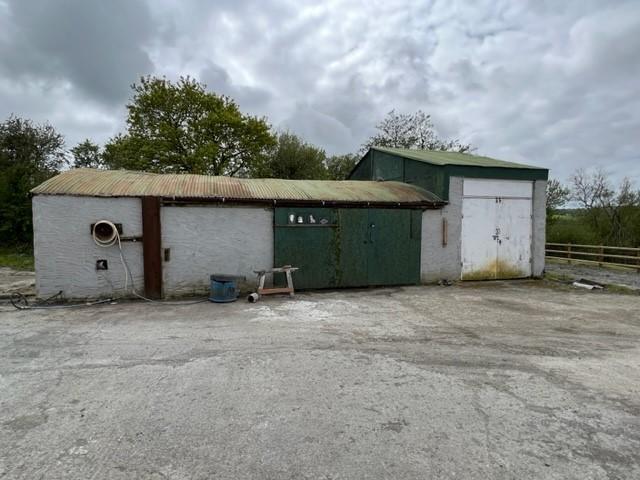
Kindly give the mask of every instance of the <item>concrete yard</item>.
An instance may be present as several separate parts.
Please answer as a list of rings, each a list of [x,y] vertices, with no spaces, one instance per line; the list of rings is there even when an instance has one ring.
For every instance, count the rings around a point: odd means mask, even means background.
[[[640,296],[552,288],[542,282],[524,281],[299,294],[294,300],[273,297],[252,305],[242,301],[221,306],[208,303],[180,306],[129,303],[71,310],[17,311],[4,306],[0,312],[0,478],[51,479],[209,478],[322,479],[400,478],[583,479],[640,478]]]

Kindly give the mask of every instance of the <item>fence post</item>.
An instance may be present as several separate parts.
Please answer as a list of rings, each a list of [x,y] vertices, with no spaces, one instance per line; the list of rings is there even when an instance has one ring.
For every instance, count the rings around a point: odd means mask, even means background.
[[[640,273],[640,246],[637,251],[637,255],[638,259],[637,262],[637,272]]]
[[[568,243],[567,246],[567,254],[568,264],[571,264],[571,243]]]
[[[601,244],[599,250],[599,252],[600,256],[598,257],[599,261],[599,266],[602,267],[602,263],[604,260],[603,253],[604,255],[604,248]]]

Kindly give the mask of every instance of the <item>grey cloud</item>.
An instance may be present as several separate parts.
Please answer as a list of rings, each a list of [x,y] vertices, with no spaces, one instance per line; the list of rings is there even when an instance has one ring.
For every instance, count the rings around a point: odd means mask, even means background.
[[[111,103],[126,98],[129,85],[140,75],[152,72],[153,66],[144,48],[144,43],[150,40],[153,30],[147,5],[139,1],[116,0],[107,2],[102,1],[71,0],[31,2],[12,0],[8,5],[10,33],[0,45],[1,60],[3,76],[46,80],[50,82],[68,82],[92,98]]]
[[[509,0],[365,2],[361,0],[289,1],[226,0],[219,2],[162,0],[113,3],[109,2],[6,3],[0,2],[0,111],[9,107],[40,118],[59,119],[71,138],[94,130],[95,138],[105,138],[123,122],[122,106],[129,85],[139,74],[150,73],[172,77],[189,74],[208,84],[211,90],[234,97],[244,111],[267,116],[274,125],[297,132],[332,153],[355,151],[390,109],[409,112],[419,108],[431,114],[440,134],[474,143],[479,154],[551,167],[553,176],[565,177],[578,166],[606,165],[615,175],[634,174],[640,183],[640,115],[640,63],[635,60],[640,47],[640,4],[635,1],[603,2],[595,0],[570,2],[543,1],[515,2]],[[69,121],[59,112],[74,112]]]
[[[342,152],[348,152],[353,150],[353,137],[348,127],[343,124],[334,117],[327,115],[304,104],[298,104],[291,116],[281,123],[280,128],[284,130],[290,130],[300,135],[312,143],[322,148],[326,149],[329,144],[332,147],[329,153]]]
[[[219,94],[226,95],[236,100],[242,110],[255,114],[265,114],[269,102],[272,96],[270,92],[265,89],[244,85],[239,85],[234,83],[229,74],[225,69],[213,63],[209,63],[202,71],[199,78],[202,82],[206,84],[209,90]]]

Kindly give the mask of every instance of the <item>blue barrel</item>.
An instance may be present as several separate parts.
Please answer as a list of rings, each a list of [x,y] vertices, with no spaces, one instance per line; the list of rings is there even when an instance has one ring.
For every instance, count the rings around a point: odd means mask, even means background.
[[[210,292],[209,301],[217,303],[224,303],[236,301],[240,293],[237,284],[237,276],[215,274],[210,276]]]

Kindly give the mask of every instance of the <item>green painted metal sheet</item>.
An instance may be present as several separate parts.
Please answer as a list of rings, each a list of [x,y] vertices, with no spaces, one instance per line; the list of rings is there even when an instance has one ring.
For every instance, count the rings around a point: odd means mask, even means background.
[[[414,284],[419,283],[420,278],[420,262],[421,212],[414,212],[407,210],[396,211],[388,209],[369,209],[369,235],[367,252],[368,280],[368,285],[391,285]]]
[[[355,287],[368,285],[368,276],[367,257],[362,253],[366,251],[367,244],[366,244],[368,233],[368,209],[339,209],[339,227],[336,233],[339,237],[335,245],[339,245],[337,262],[338,274],[338,285],[342,287]]]
[[[387,154],[373,150],[372,155],[373,174],[370,180],[400,181],[400,182],[404,181],[404,170],[402,161],[399,162],[397,156]]]
[[[274,266],[290,265],[300,268],[294,274],[294,284],[297,289],[322,288],[330,288],[338,286],[339,238],[337,234],[338,226],[338,209],[322,208],[276,208],[274,214],[275,225],[274,232]],[[283,278],[275,278],[277,284],[283,284]],[[289,219],[290,214],[294,216],[293,224]],[[317,223],[310,223],[311,218]],[[302,223],[297,222],[302,218]]]
[[[403,159],[405,176],[404,181],[411,184],[416,185],[430,192],[441,192],[445,199],[448,199],[449,182],[449,178],[444,168],[437,166],[405,159]]]
[[[349,179],[356,180],[368,180],[372,179],[372,172],[371,168],[372,158],[372,154],[370,150],[354,167],[349,176]]]
[[[293,208],[281,207],[275,209],[274,247],[274,265],[279,266],[289,264],[299,268],[294,275],[294,286],[299,289],[415,284],[420,282],[420,241],[422,212],[418,210],[398,209],[343,209],[321,208]]]
[[[490,178],[499,179],[522,180],[534,181],[535,180],[547,180],[548,176],[548,170],[542,169],[521,169],[511,168],[489,167],[468,167],[456,165],[450,165],[445,167],[448,176],[475,178]]]

